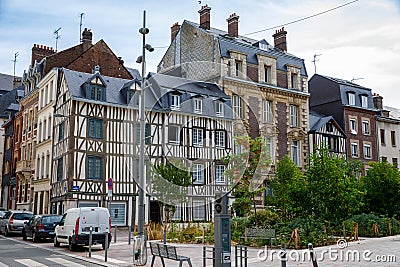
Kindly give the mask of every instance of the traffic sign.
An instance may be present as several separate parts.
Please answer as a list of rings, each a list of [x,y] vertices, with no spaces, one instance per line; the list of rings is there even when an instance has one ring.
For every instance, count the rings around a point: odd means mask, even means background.
[[[112,192],[113,186],[113,180],[114,179],[110,178],[108,180],[108,190],[111,190]]]

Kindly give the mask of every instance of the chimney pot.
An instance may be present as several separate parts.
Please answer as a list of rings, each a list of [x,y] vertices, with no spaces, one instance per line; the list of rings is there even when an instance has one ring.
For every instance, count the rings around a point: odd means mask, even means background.
[[[199,11],[198,11],[200,15],[200,28],[202,28],[206,30],[210,30],[210,12],[211,8],[206,4],[204,7],[203,5]]]
[[[171,41],[172,43],[178,33],[180,29],[180,24],[179,26],[178,22],[176,22],[172,25],[171,30]]]
[[[275,31],[277,32],[273,35],[274,39],[274,46],[284,51],[287,51],[287,42],[286,37],[287,33],[284,29],[284,27],[282,27],[282,28]]]
[[[232,14],[231,14],[227,20],[228,24],[228,32],[229,36],[236,38],[239,36],[238,33],[239,16],[234,13]]]

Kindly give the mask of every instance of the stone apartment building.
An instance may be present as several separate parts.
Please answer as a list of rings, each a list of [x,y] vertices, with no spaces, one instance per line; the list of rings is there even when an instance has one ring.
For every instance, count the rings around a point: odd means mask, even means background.
[[[378,141],[377,140],[378,150],[378,157],[380,161],[385,161],[393,163],[393,165],[399,168],[400,151],[399,147],[400,135],[400,118],[395,116],[395,111],[383,106],[383,97],[378,94],[374,94],[373,97],[374,107],[378,110],[378,114],[376,117]]]
[[[266,40],[256,40],[239,34],[239,16],[234,13],[228,17],[226,30],[211,28],[211,8],[206,5],[199,10],[200,18],[198,23],[185,20],[181,25],[175,23],[171,28],[171,43],[158,66],[158,72],[173,75],[217,83],[232,100],[232,106],[235,116],[235,135],[241,135],[246,133],[251,137],[261,136],[265,138],[268,144],[271,158],[275,162],[288,154],[299,167],[305,167],[308,151],[308,141],[307,134],[309,127],[308,108],[308,101],[309,97],[307,79],[307,73],[303,59],[297,57],[287,52],[287,33],[283,28],[276,31],[274,35],[274,45],[269,44]]]
[[[348,159],[359,159],[366,163],[370,161],[378,161],[378,154],[376,122],[376,118],[377,110],[374,106],[371,89],[361,86],[346,80],[316,74],[309,80],[310,104],[310,109],[314,110],[320,113],[330,115],[334,118],[347,135],[346,148]]]

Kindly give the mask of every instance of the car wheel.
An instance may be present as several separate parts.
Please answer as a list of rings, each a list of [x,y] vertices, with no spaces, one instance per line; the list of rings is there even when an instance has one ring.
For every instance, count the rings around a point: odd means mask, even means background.
[[[25,242],[27,239],[27,237],[25,232],[23,229],[22,233],[22,237]]]
[[[69,247],[70,252],[71,251],[75,251],[76,247],[75,243],[74,245],[72,240],[70,237],[69,241],[69,245],[68,243]]]
[[[38,243],[39,239],[34,231],[32,234],[32,241],[36,243],[37,241]]]
[[[54,243],[53,241],[54,247],[59,247],[60,245],[61,244],[57,241],[57,237],[55,235],[54,237],[54,241],[53,239]]]

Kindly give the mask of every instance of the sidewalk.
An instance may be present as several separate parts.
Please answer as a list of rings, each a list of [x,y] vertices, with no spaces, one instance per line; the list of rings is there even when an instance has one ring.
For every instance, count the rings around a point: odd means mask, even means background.
[[[400,236],[395,236],[380,238],[370,238],[348,243],[344,249],[339,249],[337,245],[315,248],[316,256],[319,267],[337,266],[344,267],[349,266],[354,267],[358,266],[362,267],[369,266],[379,267],[394,266],[400,266]],[[125,229],[117,230],[117,242],[114,244],[114,235],[108,253],[108,262],[104,266],[134,266],[132,254],[133,248],[133,238],[128,246],[128,231]],[[180,255],[190,257],[193,267],[199,267],[203,266],[203,246],[194,244],[183,244],[167,243],[177,247],[177,253]],[[280,267],[281,263],[278,258],[279,248],[273,251],[269,250],[267,259],[263,261],[258,258],[259,249],[255,248],[249,248],[248,253],[248,266],[251,267],[267,266]],[[308,250],[287,250],[287,267],[298,266],[308,266],[312,267],[312,262],[308,260]],[[104,263],[104,250],[98,249],[93,250],[91,260],[100,263]],[[166,266],[178,266],[179,262],[165,259]],[[148,248],[148,260],[146,266],[150,266],[152,257]],[[160,258],[157,256],[154,266],[162,266]],[[232,266],[235,266],[234,261],[234,247],[232,247]],[[80,252],[82,257],[88,257],[88,251]],[[206,266],[213,266],[210,260]],[[186,262],[182,266],[189,266]],[[261,257],[266,255],[260,253]]]

